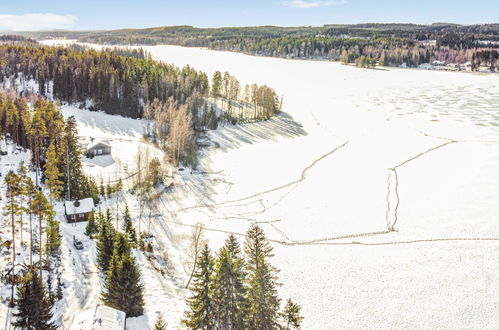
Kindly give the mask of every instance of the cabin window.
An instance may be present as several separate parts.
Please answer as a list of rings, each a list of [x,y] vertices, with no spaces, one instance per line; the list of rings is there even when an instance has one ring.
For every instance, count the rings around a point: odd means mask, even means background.
[[[79,214],[79,217],[82,218],[84,217],[84,214]]]
[[[103,151],[101,150],[103,149],[97,149],[97,154],[100,155],[101,155]]]

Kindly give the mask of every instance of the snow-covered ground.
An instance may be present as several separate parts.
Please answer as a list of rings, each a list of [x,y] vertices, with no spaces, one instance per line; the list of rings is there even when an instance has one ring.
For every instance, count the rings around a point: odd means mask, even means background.
[[[243,83],[269,84],[284,98],[284,114],[265,122],[224,127],[209,134],[221,147],[202,150],[200,171],[182,172],[173,192],[163,196],[161,206],[163,216],[154,218],[151,226],[159,245],[166,248],[170,256],[183,255],[177,239],[197,222],[204,222],[212,247],[219,248],[228,232],[244,233],[251,223],[258,222],[275,242],[274,264],[280,269],[281,297],[292,298],[303,307],[304,329],[413,328],[466,328],[496,329],[499,322],[499,226],[499,76],[397,69],[383,70],[365,70],[328,62],[316,62],[254,57],[241,54],[171,46],[144,47],[157,59],[180,66],[188,64],[211,75],[215,70],[228,71]],[[181,299],[156,296],[147,308],[149,320],[157,309],[168,314],[168,323],[175,329],[181,317]],[[163,284],[143,267],[148,296],[158,292],[156,285],[172,294],[176,282],[169,278]],[[95,129],[105,131],[101,120],[95,120]],[[77,110],[90,119],[95,113]]]

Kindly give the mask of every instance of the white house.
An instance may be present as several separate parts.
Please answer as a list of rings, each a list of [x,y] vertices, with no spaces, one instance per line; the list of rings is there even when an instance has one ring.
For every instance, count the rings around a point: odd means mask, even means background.
[[[125,330],[126,326],[126,314],[123,312],[110,307],[98,304],[93,308],[88,309],[75,315],[71,325],[70,330]]]

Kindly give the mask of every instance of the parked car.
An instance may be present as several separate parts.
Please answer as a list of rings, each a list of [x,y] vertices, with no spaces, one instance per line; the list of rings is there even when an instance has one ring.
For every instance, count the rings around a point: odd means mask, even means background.
[[[83,244],[80,240],[75,237],[73,239],[73,244],[76,249],[81,250],[83,249]]]
[[[8,152],[3,150],[0,150],[0,155],[4,156],[9,154],[8,153]]]

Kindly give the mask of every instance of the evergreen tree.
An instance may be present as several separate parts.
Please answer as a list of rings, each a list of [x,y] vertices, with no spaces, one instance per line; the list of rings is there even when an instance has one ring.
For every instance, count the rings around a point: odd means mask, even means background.
[[[96,215],[94,211],[93,211],[89,213],[88,221],[86,226],[85,235],[89,236],[91,239],[97,232],[98,234],[99,229],[97,224],[96,221]]]
[[[241,251],[240,247],[235,236],[231,234],[220,251],[216,262],[213,289],[213,297],[218,326],[223,329],[241,329],[245,328],[245,318],[247,307],[247,303],[245,295],[246,291],[244,285],[244,262],[240,255]]]
[[[46,161],[44,167],[44,174],[46,178],[45,183],[50,191],[51,197],[55,199],[59,199],[63,190],[63,181],[61,180],[62,174],[59,169],[59,160],[56,153],[54,144],[51,144],[48,149],[46,153]]]
[[[19,211],[19,205],[17,201],[17,197],[19,194],[19,183],[20,179],[18,175],[11,171],[5,176],[5,181],[7,200],[4,209],[4,216],[9,217],[11,222],[12,242],[12,267],[11,274],[12,286],[11,290],[12,290],[10,305],[12,306],[14,303],[13,299],[14,293],[15,280],[16,248],[16,236],[15,217]]]
[[[134,259],[131,255],[125,255],[120,258],[119,254],[117,252],[113,257],[111,264],[111,266],[108,271],[105,286],[106,291],[102,294],[104,303],[108,306],[124,311],[127,317],[135,317],[143,314],[144,299],[143,294],[143,288],[140,282],[140,273]]]
[[[222,80],[222,76],[220,71],[216,71],[213,76],[212,81],[212,86],[211,95],[216,98],[221,96]]]
[[[34,268],[31,268],[23,278],[18,288],[17,297],[17,312],[13,314],[16,319],[13,323],[14,326],[24,329],[43,330],[54,330],[58,328],[51,322],[52,314],[51,312],[52,304],[48,297],[42,281],[37,272]]]
[[[166,330],[166,322],[162,314],[158,314],[158,315],[155,322],[153,330]]]
[[[296,329],[300,329],[301,323],[303,319],[303,318],[300,314],[301,308],[298,304],[294,303],[291,299],[288,299],[283,311],[281,314],[281,316],[284,322],[286,330],[293,328]]]
[[[127,234],[129,242],[136,245],[137,241],[136,232],[134,227],[133,226],[132,220],[129,211],[128,205],[126,203],[125,208],[123,215],[123,229],[126,234]]]
[[[206,244],[201,252],[197,265],[197,269],[193,277],[193,282],[192,289],[193,295],[187,300],[188,310],[185,314],[186,319],[182,321],[183,325],[190,329],[205,329],[203,330],[214,329],[216,326],[216,317],[214,307],[214,303],[212,299],[212,282],[214,263],[210,248]]]
[[[100,231],[98,236],[97,249],[97,259],[100,270],[104,273],[108,272],[110,262],[113,254],[114,247],[115,231],[109,220],[104,219],[100,227]]]
[[[277,327],[278,315],[280,300],[277,294],[277,274],[278,270],[269,263],[268,259],[273,256],[272,252],[272,248],[269,244],[262,229],[258,225],[253,225],[248,231],[246,235],[245,246],[247,281],[248,290],[247,296],[249,307],[247,315],[248,326],[252,329],[259,329],[264,330],[269,329],[273,329]]]
[[[90,192],[88,180],[84,174],[80,158],[81,156],[81,152],[78,140],[77,124],[75,118],[71,116],[67,119],[64,131],[64,139],[63,144],[64,154],[64,158],[61,164],[61,171],[64,175],[64,192],[70,200],[86,198],[90,196]]]
[[[59,222],[54,220],[54,219],[49,218],[47,221],[47,244],[46,248],[48,253],[52,255],[54,255],[58,254],[61,243],[61,237],[59,229]]]

